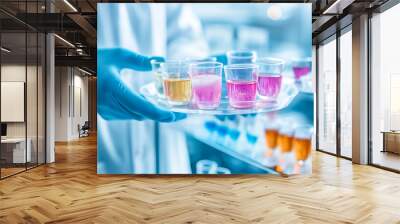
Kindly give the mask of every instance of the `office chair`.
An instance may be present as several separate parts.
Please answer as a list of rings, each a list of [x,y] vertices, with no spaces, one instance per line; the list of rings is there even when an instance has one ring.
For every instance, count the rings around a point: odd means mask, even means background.
[[[87,137],[89,134],[90,125],[89,121],[85,121],[85,122],[81,127],[78,123],[79,138],[83,137]]]

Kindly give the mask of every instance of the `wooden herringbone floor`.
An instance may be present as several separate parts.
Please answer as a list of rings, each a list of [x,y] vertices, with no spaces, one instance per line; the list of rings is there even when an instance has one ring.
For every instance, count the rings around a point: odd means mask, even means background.
[[[96,139],[92,137],[80,141],[57,145],[57,163],[40,167],[10,178],[0,181],[0,223],[173,223],[343,223],[400,223],[400,175],[375,168],[366,166],[353,165],[348,161],[320,153],[314,153],[313,175],[307,177],[301,176],[286,178],[271,176],[230,176],[226,177],[160,176],[156,177],[144,176],[96,176]]]

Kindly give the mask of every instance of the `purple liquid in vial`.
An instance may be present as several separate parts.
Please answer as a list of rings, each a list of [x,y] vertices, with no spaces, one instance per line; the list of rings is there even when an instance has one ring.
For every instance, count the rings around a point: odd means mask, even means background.
[[[258,82],[257,87],[259,95],[260,95],[269,99],[274,100],[276,99],[280,92],[282,81],[282,76],[280,75],[276,75],[260,74],[258,77]]]
[[[256,95],[257,83],[256,81],[229,81],[228,79],[227,84],[227,88],[229,100],[229,102],[232,107],[239,108],[249,108],[253,107],[256,99]]]
[[[306,75],[310,72],[310,68],[308,67],[300,67],[294,66],[293,69],[296,81],[297,80],[298,80],[305,75]]]
[[[194,100],[197,106],[201,109],[213,109],[219,106],[221,96],[221,84],[222,80],[220,76],[214,75],[198,75],[192,77],[192,92]]]

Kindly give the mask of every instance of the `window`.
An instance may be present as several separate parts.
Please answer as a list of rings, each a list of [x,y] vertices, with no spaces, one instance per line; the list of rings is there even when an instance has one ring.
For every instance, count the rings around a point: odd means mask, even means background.
[[[371,91],[371,109],[370,113],[372,125],[370,125],[371,129],[372,150],[371,157],[373,164],[397,170],[400,170],[400,134],[394,131],[400,130],[400,102],[398,97],[400,94],[400,66],[398,53],[400,52],[400,34],[397,29],[400,18],[400,4],[399,4],[379,14],[374,15],[371,20],[372,30],[372,56]]]
[[[319,46],[318,51],[318,113],[318,149],[324,151],[331,153],[336,153],[336,80],[336,41],[335,36],[325,43]]]
[[[340,123],[340,154],[345,157],[352,158],[352,37],[351,26],[348,31],[343,31],[343,33],[340,37]]]

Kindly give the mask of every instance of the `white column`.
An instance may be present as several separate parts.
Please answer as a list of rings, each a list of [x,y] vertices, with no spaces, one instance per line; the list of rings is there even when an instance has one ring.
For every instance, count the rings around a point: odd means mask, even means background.
[[[353,34],[352,35],[352,71],[353,75],[352,84],[352,93],[353,97],[352,102],[352,159],[354,163],[361,164],[368,164],[368,15],[361,15],[361,16],[353,20],[352,29]]]
[[[317,74],[316,70],[317,60],[317,49],[315,45],[312,45],[312,77],[313,93],[314,91],[313,97],[314,101],[313,108],[314,117],[313,121],[314,127],[314,133],[312,139],[312,144],[313,150],[316,150],[317,148],[316,144],[317,140],[316,138],[317,134],[316,125],[317,127],[317,106],[316,99],[317,101],[316,94],[318,90],[317,89],[317,82],[316,84],[317,78],[316,80]]]
[[[54,50],[55,46],[54,41],[54,34],[47,34],[46,39],[46,50],[47,48],[46,57],[47,62],[46,73],[46,116],[47,114],[46,121],[46,162],[51,163],[55,161],[55,147],[54,143],[55,125],[55,57]]]
[[[46,97],[46,163],[50,163],[55,162],[55,147],[54,143],[55,127],[55,45],[54,34],[50,33],[46,35]],[[54,6],[51,1],[46,1],[46,12],[54,12]]]

